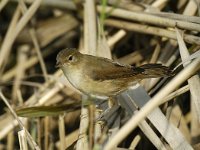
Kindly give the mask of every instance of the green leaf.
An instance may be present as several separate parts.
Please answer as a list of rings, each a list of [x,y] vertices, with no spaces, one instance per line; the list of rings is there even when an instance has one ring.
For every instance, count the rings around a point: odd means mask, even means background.
[[[74,103],[68,104],[56,106],[39,106],[23,108],[20,108],[16,110],[17,115],[21,117],[37,117],[52,116],[61,115],[59,114],[65,113],[72,112],[81,108],[81,102],[78,102]]]

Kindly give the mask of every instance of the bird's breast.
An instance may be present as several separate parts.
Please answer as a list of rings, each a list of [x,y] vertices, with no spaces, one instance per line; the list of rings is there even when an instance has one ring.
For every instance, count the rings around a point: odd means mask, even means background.
[[[62,68],[63,71],[65,75],[71,84],[77,89],[84,93],[89,94],[87,95],[104,96],[111,96],[115,95],[121,91],[122,91],[127,88],[128,84],[127,86],[126,82],[118,80],[108,80],[98,81],[93,79],[90,71],[90,74],[88,74],[85,72],[84,72],[83,68],[75,68],[77,69],[71,68]]]
[[[72,67],[74,68],[67,67],[69,68],[63,67],[62,69],[64,74],[67,78],[70,83],[76,88],[79,89],[79,87],[83,77],[81,76],[83,76],[83,72],[81,68],[76,68]]]

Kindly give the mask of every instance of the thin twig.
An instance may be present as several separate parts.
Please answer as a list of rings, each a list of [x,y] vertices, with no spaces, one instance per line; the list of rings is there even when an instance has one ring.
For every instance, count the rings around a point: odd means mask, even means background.
[[[47,71],[47,70],[42,56],[41,51],[38,40],[36,36],[36,32],[34,28],[33,27],[29,29],[29,33],[31,38],[37,54],[38,56],[39,61],[42,69],[42,71],[44,75],[45,80],[47,81],[48,79],[47,74],[48,76]],[[23,15],[26,13],[28,9],[27,8],[23,0],[19,0],[19,1]],[[33,26],[32,20],[31,23]]]
[[[1,68],[5,60],[9,54],[12,46],[16,38],[21,31],[32,17],[36,11],[39,7],[41,2],[43,1],[41,0],[35,0],[31,6],[29,8],[25,15],[23,15],[23,16],[19,21],[16,26],[16,28],[12,29],[12,34],[11,32],[10,37],[9,39],[5,39],[5,40],[2,45],[1,47],[0,56],[1,56],[0,59],[0,68]]]
[[[2,93],[1,88],[0,91],[0,96],[9,109],[12,114],[19,124],[21,128],[21,129],[25,130],[27,134],[27,138],[29,139],[29,142],[31,145],[32,146],[37,150],[40,150],[39,146],[37,145],[35,141],[34,141],[29,133],[21,121],[18,117],[14,110],[13,109],[8,102],[8,101]]]
[[[179,89],[168,95],[168,96],[163,99],[163,103],[168,102],[168,101],[173,99],[178,96],[188,91],[189,91],[189,85],[187,85]]]

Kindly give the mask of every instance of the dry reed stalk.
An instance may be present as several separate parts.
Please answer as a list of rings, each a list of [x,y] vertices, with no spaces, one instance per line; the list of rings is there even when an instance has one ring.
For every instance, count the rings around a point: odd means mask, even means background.
[[[18,132],[18,136],[20,145],[20,150],[28,150],[28,148],[26,136],[26,132],[23,130],[22,130]]]
[[[177,20],[187,21],[197,23],[199,24],[200,23],[199,19],[200,18],[196,16],[189,16],[192,15],[192,14],[179,14],[164,12],[149,12],[149,13],[157,16],[169,18]],[[193,15],[194,15],[194,14],[192,10],[191,12],[193,13]]]
[[[33,104],[37,105],[41,105],[43,104],[53,96],[64,87],[64,85],[58,82],[54,88],[50,91],[45,91],[46,88],[52,84],[52,80],[50,80],[42,86],[39,91],[40,91],[39,93],[42,94],[38,96],[38,93],[35,94],[30,97],[26,102],[25,104],[28,105],[33,105]],[[2,134],[0,131],[1,134],[0,139],[1,139],[11,130],[16,126],[19,124],[14,120],[13,120],[9,122],[8,122],[6,126],[9,129],[2,130]],[[55,78],[59,78],[59,77],[61,73],[61,71],[57,71],[59,72],[55,73]],[[40,99],[36,99],[39,97],[40,97]],[[68,89],[69,90],[70,90],[69,86]],[[72,91],[73,93],[73,89],[71,89]],[[53,80],[54,82],[54,79]]]
[[[163,29],[164,28],[155,27],[148,25],[142,25],[138,23],[132,23],[125,21],[118,20],[114,19],[108,19],[105,21],[106,25],[107,25],[115,27],[126,30],[133,31],[137,32],[142,33],[148,34],[155,35],[163,37],[166,37],[171,39],[176,40],[176,35],[175,31],[171,30]],[[200,38],[198,36],[188,35],[190,34],[185,34],[184,36],[184,40],[189,43],[194,44],[200,45]]]
[[[125,64],[135,64],[143,60],[144,60],[144,58],[142,54],[140,53],[143,53],[139,50],[135,50],[135,51],[131,53],[128,55],[122,57],[116,60],[119,62]]]
[[[119,131],[113,138],[105,147],[106,150],[110,150],[111,149],[117,145],[136,127],[141,120],[145,118],[148,113],[150,112],[156,107],[160,105],[162,99],[176,88],[182,83],[186,80],[197,71],[200,69],[200,58],[198,58],[195,60],[189,65],[180,73],[174,78],[158,93],[142,108],[138,114],[132,117]],[[191,147],[187,147],[190,148],[191,150]]]
[[[157,43],[151,58],[150,63],[156,63],[161,50],[159,43]]]
[[[141,136],[140,135],[136,135],[133,140],[131,144],[130,145],[129,149],[135,149],[141,139]]]
[[[66,146],[65,148],[69,148],[72,144],[78,140],[78,136],[79,132],[80,131],[76,130],[74,131],[68,135],[66,136],[64,140],[65,140]],[[57,143],[56,141],[56,147],[59,148],[60,148],[61,144],[60,146],[61,142],[62,141],[58,141]]]
[[[144,6],[141,4],[136,2],[124,1],[119,2],[119,1],[108,0],[108,2],[107,0],[108,4],[112,5],[110,6],[121,8],[132,11],[143,11],[145,6]]]
[[[166,102],[173,99],[186,92],[189,91],[189,86],[187,85],[183,87],[182,87],[170,94],[166,97],[164,98],[163,103],[167,103]]]
[[[199,92],[197,92],[200,87],[200,82],[199,77],[200,76],[196,75],[195,76],[188,80],[189,88],[190,86],[191,100],[191,113],[193,117],[191,119],[191,143],[195,144],[199,142],[199,139],[197,138],[200,134],[200,131],[198,130],[200,127],[200,122],[199,106]],[[198,9],[199,12],[198,3],[199,2],[191,1],[187,4],[187,5],[183,13],[183,14],[191,16],[195,15],[195,13]],[[182,51],[186,51],[186,52],[182,52],[181,57],[182,59],[189,56],[189,53],[187,53],[187,50],[186,46],[184,46],[184,42],[180,42],[181,40],[180,38],[179,43],[180,48],[180,52]],[[198,20],[200,19],[195,19]],[[177,37],[178,39],[178,34]],[[182,44],[183,46],[181,46]]]
[[[200,82],[199,77],[198,75],[194,75],[194,76],[189,79],[188,78],[188,83],[190,88],[191,94],[193,98],[194,105],[196,109],[195,110],[197,116],[199,121],[200,121],[200,101],[199,103],[200,99],[199,100],[200,96],[199,94],[200,86]],[[189,56],[189,52],[182,38],[180,31],[177,29],[176,29],[178,44],[179,42],[179,48],[182,61],[184,62],[190,55]],[[190,62],[191,61],[184,63],[183,64],[183,66],[186,67]]]
[[[154,1],[151,5],[151,6],[161,10],[163,8],[164,8],[167,2],[167,0],[158,0]]]
[[[16,9],[11,21],[8,29],[3,42],[1,45],[1,49],[0,53],[2,57],[1,59],[0,57],[0,65],[1,71],[0,69],[0,74],[2,74],[5,63],[3,65],[3,62],[5,58],[4,57],[8,54],[6,54],[7,52],[6,47],[10,48],[8,46],[10,41],[9,41],[12,37],[14,35],[12,35],[16,26],[18,20],[20,16],[20,9],[19,5]]]
[[[175,125],[181,132],[189,143],[191,143],[191,139],[190,132],[187,126],[187,124],[184,117],[183,116],[182,112],[180,108],[180,106],[176,105],[174,107],[173,105],[172,111],[170,111],[169,121]]]
[[[10,0],[2,0],[0,3],[0,13],[6,5],[9,1]]]
[[[33,65],[33,63],[36,63],[37,62],[37,59],[35,59],[36,60],[32,59],[30,61],[28,61],[28,65]],[[68,39],[68,37],[69,37],[74,34],[72,34],[67,35],[67,38],[65,37],[63,40],[61,40],[61,42],[58,42],[58,44],[61,44],[62,42],[65,42],[64,39]],[[7,79],[14,75],[16,72],[15,72],[16,70],[12,70],[12,73],[10,74],[11,76],[9,76]],[[27,66],[27,68],[31,67],[31,66]],[[70,28],[66,29],[69,30]],[[75,26],[72,26],[72,28]],[[40,103],[42,103],[41,101]],[[10,122],[12,124],[12,122]],[[55,77],[58,78],[58,77]],[[13,126],[13,127],[15,127]],[[33,60],[34,60],[34,61]],[[27,64],[26,64],[27,65]],[[52,81],[51,82],[52,82]],[[54,93],[54,92],[53,92]],[[49,96],[48,97],[49,97]]]
[[[147,137],[157,149],[167,150],[167,148],[162,141],[156,134],[146,121],[141,121],[141,123],[139,125],[140,128],[143,133],[145,133],[145,134]]]
[[[161,111],[159,108],[155,108],[152,112],[147,115],[148,120],[149,120],[154,127],[161,135],[169,145],[172,149],[180,149],[184,147],[185,146],[188,147],[189,147],[189,145],[187,141],[184,138],[180,131],[172,124],[168,121],[166,117]],[[121,105],[126,108],[127,112],[129,112],[130,116],[133,116],[133,114],[137,113],[139,109],[140,108],[144,107],[145,104],[151,99],[144,89],[140,86],[138,85],[129,90],[125,93],[124,91],[120,97],[119,95],[119,100]],[[149,139],[158,149],[161,148],[158,143],[155,135],[151,137],[153,139]],[[147,137],[150,137],[150,135],[152,135],[152,130],[150,130],[148,129],[146,125],[145,126],[143,126],[147,128],[144,133]],[[141,128],[142,127],[143,127],[142,121],[138,126]],[[184,146],[183,147],[181,146],[180,145],[181,142]],[[167,130],[167,135],[166,133]]]
[[[42,144],[41,138],[42,140],[42,135],[41,130],[42,132],[42,127],[41,118],[37,118],[39,119],[36,119],[36,122],[37,126],[36,124],[37,132],[37,136],[38,134],[37,138],[37,142],[40,147],[44,146]]]
[[[27,53],[29,49],[30,48],[26,45],[25,45],[21,47],[20,46],[18,54],[18,58],[17,61],[18,59],[17,69],[18,71],[15,77],[15,79],[12,92],[12,100],[13,100],[16,105],[17,103],[16,104],[17,97],[17,91],[21,90],[20,89],[21,80],[22,80],[25,74],[24,69],[25,71],[24,66],[23,64],[25,64],[23,63],[27,61]]]
[[[51,0],[42,0],[44,1],[40,4],[43,6],[45,6],[50,7],[63,9],[76,10],[76,7],[73,1],[67,1],[61,0],[57,1]],[[30,4],[35,0],[25,0],[25,3]],[[18,0],[12,0],[10,1],[18,2]]]
[[[10,131],[7,137],[7,147],[5,148],[10,149],[14,149],[14,132],[12,131]],[[24,138],[25,138],[25,137],[24,136]],[[20,140],[19,141],[20,143]]]
[[[3,81],[7,81],[14,77],[17,71],[17,69],[15,65],[14,67],[9,70],[4,74],[3,75],[1,80]],[[32,67],[39,62],[38,57],[34,56],[32,56],[24,65],[24,69],[26,70]],[[68,33],[70,34],[63,37],[63,38],[58,41],[57,42],[58,45],[61,45],[67,41],[64,40],[68,40],[75,34],[72,34]],[[44,51],[43,56],[44,57],[46,57],[52,54],[53,52],[51,48],[48,48]]]
[[[49,149],[49,124],[50,120],[49,122],[49,116],[46,116],[44,119],[44,139],[45,137],[44,142],[44,149],[47,150]]]
[[[108,0],[106,9],[90,0],[86,1],[84,24],[85,28],[82,28],[82,19],[83,1],[77,1],[75,2],[62,0],[58,1],[45,0],[40,4],[34,8],[37,12],[34,27],[34,32],[31,28],[31,36],[34,41],[34,45],[32,45],[31,37],[27,37],[28,28],[22,29],[33,17],[23,16],[24,21],[18,21],[20,16],[20,9],[26,11],[24,2],[32,5],[33,1],[21,1],[10,21],[6,32],[0,35],[0,44],[3,39],[0,55],[6,49],[4,56],[8,56],[15,57],[15,51],[9,52],[14,43],[14,49],[19,49],[20,45],[28,45],[31,51],[37,50],[38,56],[28,54],[30,59],[26,59],[23,65],[23,58],[16,61],[17,63],[10,68],[10,63],[16,62],[12,59],[0,58],[1,65],[1,81],[8,81],[14,77],[15,79],[13,91],[13,97],[20,100],[16,103],[25,106],[33,106],[62,104],[72,100],[80,100],[80,92],[76,91],[59,71],[52,74],[54,70],[49,62],[55,63],[56,50],[76,45],[78,42],[78,47],[83,50],[82,52],[109,58],[113,58],[122,63],[131,64],[138,66],[144,63],[161,63],[171,67],[176,66],[180,59],[179,55],[176,30],[172,29],[176,26],[180,29],[186,29],[185,34],[179,40],[179,46],[185,44],[188,48],[186,51],[194,52],[199,49],[200,41],[198,37],[199,31],[199,17],[195,16],[190,16],[198,13],[198,7],[194,1],[181,0],[177,1],[176,10],[171,8],[172,4],[165,0],[157,0],[133,3],[135,2],[125,1],[118,3]],[[77,149],[89,148],[110,149],[109,145],[117,148],[118,143],[123,140],[120,148],[127,147],[141,149],[141,144],[147,140],[152,142],[147,146],[153,146],[159,149],[176,149],[184,148],[191,149],[191,146],[198,147],[199,124],[197,110],[198,103],[194,104],[194,99],[197,103],[199,81],[197,78],[189,85],[178,87],[181,83],[191,72],[200,68],[191,69],[189,64],[190,71],[187,76],[187,67],[183,70],[186,76],[182,73],[179,74],[161,90],[163,83],[169,81],[156,79],[147,80],[145,84],[146,89],[153,93],[153,104],[149,103],[130,119],[133,114],[134,109],[130,107],[125,108],[126,114],[121,110],[120,106],[115,105],[106,113],[101,114],[101,111],[97,110],[94,115],[94,108],[92,105],[88,116],[87,109],[82,109],[81,123],[78,131],[76,126],[75,131],[66,136],[64,130],[64,125],[71,126],[75,117],[75,113],[71,114],[68,120],[54,121],[50,118],[37,121],[38,129],[36,132],[34,125],[26,128],[38,135],[37,140],[40,148],[50,149],[55,146],[62,149],[67,148],[73,148],[75,144]],[[7,146],[3,145],[3,147],[12,148],[16,148],[12,143],[16,141],[9,132],[13,132],[19,123],[6,112],[0,115],[0,139],[5,139]],[[21,81],[23,74],[29,75],[37,70],[37,64],[45,59],[42,66],[44,67],[44,62],[52,75],[45,75],[48,81],[44,83],[39,83],[30,81]],[[95,10],[96,5],[98,13],[102,14],[102,7],[107,13],[103,21],[107,26],[105,28],[105,33],[97,29],[98,16]],[[186,99],[191,101],[191,110],[185,110],[186,104],[183,102],[189,90],[193,96]],[[144,102],[143,98],[146,94],[141,95],[137,93],[138,98],[134,101],[135,107],[139,108],[137,105]],[[0,2],[0,9],[1,13],[9,7],[9,3],[5,0]],[[55,145],[51,138],[55,128],[58,128],[60,137],[53,135],[58,141]],[[30,91],[22,86],[27,85],[35,86],[35,92],[28,96]],[[124,135],[137,126],[140,128],[131,133],[127,139]],[[153,108],[158,106],[164,104],[162,113],[158,107],[150,113]],[[99,108],[104,111],[108,106],[104,104],[100,104]],[[83,29],[84,35],[84,40],[77,29]],[[167,106],[166,102],[171,101],[177,105]],[[127,98],[124,103],[129,104],[133,102]],[[6,94],[10,94],[5,90],[11,89],[2,87]],[[190,60],[199,56],[198,55],[194,56],[190,56]],[[129,147],[129,139],[133,139],[132,143]],[[44,11],[42,10],[51,7],[51,10]],[[13,0],[14,4],[18,4],[18,1]],[[168,10],[176,12],[169,14]],[[45,133],[41,132],[43,128],[43,122]],[[146,116],[148,121],[142,120]],[[83,45],[83,41],[86,48],[82,49]],[[177,79],[181,74],[183,78]],[[89,143],[88,138],[87,131],[89,131]],[[169,128],[163,128],[162,124]],[[42,137],[44,133],[45,137],[43,141]],[[75,36],[76,42],[72,41]],[[40,11],[39,6],[43,6]],[[76,20],[74,16],[80,18]],[[168,86],[173,83],[173,87]],[[179,102],[183,103],[183,108]],[[167,111],[164,116],[166,106]],[[178,147],[177,143],[182,143]],[[50,19],[46,20],[47,15]],[[97,121],[96,118],[102,119]],[[89,121],[89,130],[87,130],[88,126]],[[19,22],[23,26],[19,26]],[[187,111],[185,116],[184,111]],[[95,120],[95,127],[93,122]],[[108,10],[112,7],[111,11]]]
[[[7,106],[14,117],[19,124],[21,128],[22,129],[26,131],[28,141],[31,147],[37,149],[35,150],[40,150],[40,149],[36,143],[32,138],[31,136],[24,126],[22,122],[17,115],[13,109],[8,102],[8,101],[2,93],[2,91],[0,91],[0,96],[6,105]]]
[[[96,55],[97,41],[97,35],[95,9],[95,2],[91,0],[86,0],[84,7],[84,49],[82,52],[86,54]],[[80,130],[79,134],[83,137],[78,139],[77,145],[76,149],[78,150],[83,149],[87,149],[92,148],[93,143],[92,134],[95,134],[90,132],[89,131],[89,135],[87,135],[87,130],[94,129],[94,128],[93,120],[91,125],[91,119],[95,120],[94,119],[94,116],[89,114],[94,111],[93,107],[89,107],[90,109],[84,107],[84,103],[88,100],[87,99],[86,97],[82,99],[82,103],[81,116],[82,116],[80,122]],[[88,140],[89,138],[89,142]]]
[[[12,46],[16,38],[20,32],[25,26],[32,17],[36,11],[39,7],[41,2],[41,0],[36,0],[30,7],[28,10],[18,22],[15,27],[12,28],[12,32],[10,32],[9,38],[5,39],[5,40],[2,45],[1,47],[0,56],[1,54],[0,61],[0,68],[1,68],[5,60],[5,59],[9,54]]]
[[[126,34],[126,32],[125,31],[121,29],[122,30],[120,30],[114,35],[108,39],[108,44],[111,49],[119,40],[121,40]]]
[[[65,115],[59,115],[59,123],[58,121],[59,126],[59,130],[60,144],[60,148],[61,150],[65,150],[66,149],[65,138],[66,134],[65,136],[65,124],[64,119]]]
[[[34,28],[32,27],[29,29],[29,33],[31,37],[33,43],[37,54],[38,56],[39,61],[44,75],[44,77],[46,81],[48,80],[47,75],[47,71],[43,58],[41,54],[41,52],[38,40],[36,36],[36,32]],[[27,8],[23,0],[20,0],[19,2],[21,9],[21,10],[24,16],[25,12],[26,14]],[[33,21],[31,20],[30,22],[32,26],[33,26]]]
[[[184,21],[175,20],[161,17],[155,16],[148,14],[140,12],[133,12],[121,9],[115,8],[117,9],[112,9],[111,7],[107,7],[106,10],[106,11],[108,14],[111,10],[110,16],[118,17],[120,18],[129,20],[134,21],[145,23],[147,23],[159,26],[170,27],[174,28],[176,27],[182,29],[194,31],[200,31],[200,25],[195,23]],[[100,11],[101,11],[101,7],[99,6],[97,10]]]

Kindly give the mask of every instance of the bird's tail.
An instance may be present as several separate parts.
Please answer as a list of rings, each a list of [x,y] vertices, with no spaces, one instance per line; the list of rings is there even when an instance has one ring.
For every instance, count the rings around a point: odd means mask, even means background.
[[[146,64],[139,67],[140,68],[145,70],[141,73],[143,74],[143,78],[150,78],[165,77],[172,76],[174,75],[173,70],[166,66],[164,66],[161,64]]]

